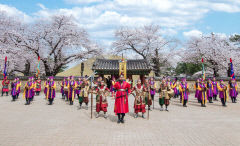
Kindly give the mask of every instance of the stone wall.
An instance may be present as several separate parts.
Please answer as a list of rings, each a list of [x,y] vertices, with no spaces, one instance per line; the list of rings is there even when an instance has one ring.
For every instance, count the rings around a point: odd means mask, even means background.
[[[194,92],[194,87],[195,81],[193,80],[188,80],[188,84],[190,89],[190,92]],[[57,87],[57,92],[60,92],[60,85],[61,81],[62,80],[59,79],[55,80]],[[23,90],[25,85],[27,81],[28,80],[21,80],[22,84],[21,89],[22,92]],[[45,80],[42,80],[41,85],[42,85],[41,88],[42,86],[42,90],[43,92],[44,84]],[[160,81],[157,81],[157,87],[159,87]],[[240,87],[240,81],[237,81],[238,87]],[[226,85],[228,85],[228,81],[224,80],[226,81],[224,81]],[[0,86],[1,90],[2,88],[2,83]],[[1,84],[2,82],[2,80],[0,80]],[[237,89],[240,91],[240,88]],[[11,79],[10,82],[12,81]]]

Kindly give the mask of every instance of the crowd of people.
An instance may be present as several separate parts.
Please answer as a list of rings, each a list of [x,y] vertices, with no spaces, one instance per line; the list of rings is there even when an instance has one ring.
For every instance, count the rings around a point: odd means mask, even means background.
[[[107,118],[108,97],[115,99],[114,111],[118,117],[118,123],[124,123],[124,115],[129,112],[128,96],[131,94],[134,98],[134,103],[133,107],[135,113],[134,117],[137,118],[141,112],[141,118],[145,118],[145,114],[147,110],[151,111],[154,107],[154,98],[156,93],[158,93],[158,100],[160,108],[160,111],[163,111],[165,106],[165,111],[168,111],[168,107],[170,103],[171,98],[180,98],[179,102],[182,103],[183,107],[187,107],[187,105],[190,93],[189,85],[184,77],[180,82],[177,77],[173,80],[169,77],[163,77],[158,85],[153,77],[142,80],[140,79],[136,81],[135,85],[131,79],[125,80],[123,75],[120,75],[119,79],[111,78],[107,78],[105,82],[102,77],[99,77],[91,83],[89,81],[89,77],[79,77],[77,80],[72,76],[65,78],[60,82],[57,83],[61,88],[62,99],[66,100],[71,105],[73,105],[75,98],[78,98],[79,106],[81,109],[84,102],[85,105],[85,109],[88,109],[89,98],[89,94],[96,94],[96,118],[98,118],[101,111],[104,113],[104,118]],[[233,103],[237,103],[238,87],[235,79],[231,79],[228,85],[224,84],[223,79],[218,83],[215,78],[209,78],[206,80],[202,78],[196,80],[194,85],[195,91],[195,97],[202,107],[206,107],[207,100],[210,104],[218,100],[218,94],[222,104],[225,108],[229,95]],[[41,81],[39,77],[38,78],[30,77],[26,83],[23,90],[23,97],[26,101],[26,105],[28,105],[33,101],[34,97],[40,95],[41,89]],[[12,83],[6,78],[2,82],[2,97],[5,93],[8,97],[8,92],[11,92],[12,100],[13,102],[18,98],[21,91],[21,81],[16,77]],[[51,106],[56,96],[56,87],[57,85],[53,77],[49,77],[44,83],[44,96]],[[11,91],[8,89],[11,85]]]

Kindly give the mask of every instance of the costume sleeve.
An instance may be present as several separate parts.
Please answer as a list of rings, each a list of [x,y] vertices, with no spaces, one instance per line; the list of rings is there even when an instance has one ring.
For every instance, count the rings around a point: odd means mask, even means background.
[[[222,89],[218,84],[217,87],[219,91],[223,91],[223,87]]]

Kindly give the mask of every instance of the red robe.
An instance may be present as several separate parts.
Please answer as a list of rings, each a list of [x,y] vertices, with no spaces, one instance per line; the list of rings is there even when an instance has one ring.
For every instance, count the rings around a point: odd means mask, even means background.
[[[2,91],[5,92],[9,92],[9,87],[10,81],[8,80],[3,80],[2,83],[3,88]]]
[[[120,82],[116,82],[114,86],[114,87],[116,90],[116,95],[115,104],[114,111],[116,114],[121,113],[127,113],[129,112],[128,99],[128,93],[131,93],[130,87],[131,88],[130,84],[125,81],[123,81],[122,85]],[[124,91],[118,91],[120,90],[126,90]]]

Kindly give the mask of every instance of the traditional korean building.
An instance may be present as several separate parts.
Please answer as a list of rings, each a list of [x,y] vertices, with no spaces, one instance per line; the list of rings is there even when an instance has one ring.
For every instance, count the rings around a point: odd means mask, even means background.
[[[113,76],[117,78],[119,77],[119,61],[121,60],[107,59],[96,59],[94,63],[93,62],[92,70],[96,72],[97,74],[98,75],[104,77],[102,76],[110,75],[112,78]],[[127,78],[133,79],[133,76],[138,76],[142,79],[144,76],[148,76],[150,74],[151,70],[150,66],[146,60],[142,59],[137,59],[133,60],[129,59],[131,60],[126,60],[127,64],[126,71],[127,69]]]

